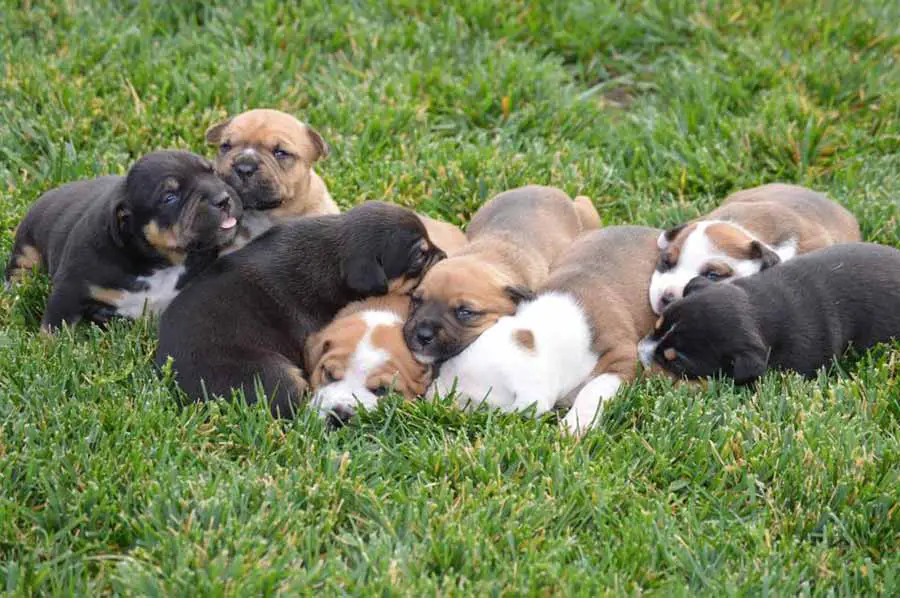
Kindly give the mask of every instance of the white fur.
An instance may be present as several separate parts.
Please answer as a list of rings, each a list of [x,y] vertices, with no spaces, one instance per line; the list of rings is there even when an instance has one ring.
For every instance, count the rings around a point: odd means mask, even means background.
[[[649,337],[644,337],[638,344],[638,356],[643,366],[648,368],[651,367],[654,361],[654,354],[659,343],[660,342],[650,340]]]
[[[590,326],[582,307],[572,295],[552,292],[541,295],[533,301],[522,304],[515,315],[501,318],[461,353],[443,364],[439,376],[433,383],[430,391],[444,395],[454,389],[461,408],[473,408],[483,403],[506,412],[523,411],[535,405],[536,415],[541,415],[554,407],[589,378],[598,358],[591,348],[592,338]],[[534,335],[535,345],[532,350],[520,345],[515,336],[518,330],[528,330]]]
[[[615,374],[601,374],[590,381],[579,391],[571,408],[562,422],[571,434],[582,436],[595,422],[605,402],[614,396],[623,383],[623,379]]]
[[[705,231],[711,224],[727,224],[740,230],[753,239],[758,240],[758,238],[735,222],[712,220],[699,222],[687,237],[680,251],[677,264],[666,272],[653,271],[649,291],[650,304],[655,313],[660,314],[664,309],[661,299],[668,291],[677,299],[681,298],[685,287],[692,279],[700,275],[707,263],[713,260],[724,262],[733,270],[734,274],[730,281],[760,272],[761,260],[740,260],[727,255],[711,242]],[[796,256],[797,243],[794,239],[772,249],[785,261]],[[663,250],[667,245],[662,234],[658,240],[658,246]]]
[[[339,408],[346,412],[353,413],[360,409],[372,409],[377,405],[379,397],[372,393],[367,387],[366,382],[370,374],[390,359],[389,352],[374,346],[370,340],[376,327],[397,325],[401,323],[401,319],[395,312],[382,310],[368,310],[359,313],[368,328],[350,356],[342,379],[319,388],[313,396],[312,403],[318,410],[319,416],[324,417]]]
[[[145,312],[156,314],[161,313],[177,295],[176,284],[185,271],[184,265],[177,265],[158,270],[149,276],[138,277],[137,281],[150,286],[145,290],[133,292],[123,291],[123,297],[114,306],[118,314],[135,319],[141,317]]]

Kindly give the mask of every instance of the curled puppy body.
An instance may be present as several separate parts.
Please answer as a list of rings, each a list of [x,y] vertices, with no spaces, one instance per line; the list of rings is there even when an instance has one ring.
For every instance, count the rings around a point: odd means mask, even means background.
[[[432,367],[416,362],[404,341],[402,329],[408,315],[410,299],[405,295],[390,294],[382,297],[374,297],[350,304],[340,312],[330,324],[308,339],[306,362],[309,366],[312,403],[322,417],[328,417],[337,423],[343,423],[350,419],[359,408],[371,409],[390,391],[395,391],[410,401],[423,394],[431,380]]]
[[[563,424],[573,433],[582,434],[592,425],[604,402],[613,396],[623,383],[633,380],[638,362],[637,343],[652,327],[656,317],[647,300],[647,290],[656,259],[657,229],[633,226],[615,226],[588,233],[579,238],[554,267],[549,279],[534,299],[522,302],[514,315],[502,317],[463,352],[443,363],[431,389],[444,395],[453,389],[462,408],[485,404],[507,411],[523,411],[533,406],[538,416],[558,406],[572,404]]]
[[[404,328],[406,342],[418,360],[424,363],[439,363],[459,353],[502,316],[513,314],[519,301],[533,297],[533,291],[546,281],[552,263],[570,247],[575,238],[588,228],[598,225],[600,220],[587,197],[578,197],[574,203],[561,189],[532,185],[501,193],[485,204],[474,216],[466,232],[469,242],[431,270],[414,292],[412,313]]]
[[[341,215],[306,218],[275,227],[242,249],[218,259],[181,292],[160,318],[156,363],[161,366],[171,357],[174,361],[175,376],[185,393],[197,402],[213,395],[229,396],[231,389],[244,389],[248,401],[255,400],[254,383],[257,378],[270,400],[273,412],[290,418],[307,386],[304,359],[307,337],[330,322],[338,311],[351,302],[413,285],[444,254],[430,242],[421,220],[410,210],[380,202],[366,202]]]
[[[238,241],[241,246],[278,223],[302,217],[339,213],[339,208],[331,197],[324,182],[312,168],[315,163],[329,154],[328,146],[313,128],[284,112],[268,109],[255,109],[240,114],[230,119],[212,126],[206,132],[207,142],[218,147],[216,170],[239,194],[246,210]]]
[[[693,221],[667,230],[659,238],[659,261],[652,277],[649,294],[652,307],[656,313],[661,313],[668,304],[682,296],[685,285],[696,276],[704,276],[715,282],[731,280],[750,275],[798,255],[837,243],[860,241],[860,231],[855,217],[847,210],[822,194],[800,186],[781,184],[770,184],[737,192],[729,196],[719,208]]]
[[[136,318],[146,310],[155,314],[163,310],[179,291],[189,276],[203,269],[235,238],[241,213],[241,203],[233,189],[215,175],[212,164],[200,156],[180,151],[157,151],[144,156],[133,165],[126,176],[108,176],[71,183],[45,193],[29,211],[17,229],[14,247],[6,272],[6,280],[16,280],[22,271],[38,265],[48,272],[53,287],[41,324],[43,330],[51,331],[64,324],[73,325],[83,318],[100,323],[115,315]]]
[[[828,247],[797,258],[788,263],[726,285],[714,285],[699,277],[685,288],[685,297],[667,308],[655,328],[640,344],[641,360],[646,363],[656,363],[675,375],[691,379],[723,374],[742,384],[753,382],[771,368],[790,370],[809,377],[851,347],[863,350],[876,344],[900,338],[900,251],[894,248],[866,243],[851,243]]]

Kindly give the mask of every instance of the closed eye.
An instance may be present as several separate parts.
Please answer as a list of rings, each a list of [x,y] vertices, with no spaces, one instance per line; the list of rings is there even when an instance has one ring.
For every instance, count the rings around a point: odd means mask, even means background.
[[[481,314],[470,307],[465,305],[461,305],[454,310],[454,314],[457,320],[464,322],[469,321],[479,316]]]
[[[180,198],[176,193],[172,192],[166,192],[161,199],[161,203],[165,205],[170,205],[176,203]]]
[[[382,385],[370,390],[375,396],[379,397],[383,397],[389,394],[390,390],[389,386],[383,385]]]
[[[282,160],[287,159],[293,157],[291,153],[286,150],[282,148],[276,148],[273,150],[273,154],[276,159]]]
[[[219,149],[222,154],[229,152],[232,148],[232,145],[227,142],[223,142],[225,143],[220,144]]]
[[[729,278],[729,275],[718,272],[713,270],[710,270],[703,273],[704,277],[713,282],[717,282]]]

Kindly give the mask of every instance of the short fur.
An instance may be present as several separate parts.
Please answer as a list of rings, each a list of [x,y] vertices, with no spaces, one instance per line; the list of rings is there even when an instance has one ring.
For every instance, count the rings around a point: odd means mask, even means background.
[[[71,183],[45,193],[31,208],[17,229],[13,251],[6,270],[6,280],[16,280],[24,270],[37,265],[49,273],[53,289],[42,320],[42,329],[49,332],[65,323],[71,326],[84,317],[101,324],[114,315],[137,317],[146,309],[151,312],[161,312],[190,276],[215,259],[219,250],[234,241],[242,206],[235,192],[214,173],[211,162],[188,152],[162,151],[150,153],[136,162],[126,176],[108,176]]]
[[[861,237],[857,221],[850,212],[824,195],[803,187],[783,184],[770,184],[737,192],[729,196],[719,208],[702,217],[667,230],[659,238],[659,261],[652,277],[649,294],[652,307],[656,313],[661,313],[665,306],[682,296],[684,286],[696,276],[704,276],[713,281],[727,281],[754,274],[797,255],[834,244],[858,241]]]
[[[281,111],[266,109],[255,109],[240,114],[230,119],[212,126],[206,132],[207,142],[220,148],[215,162],[217,172],[236,189],[243,201],[246,212],[239,240],[242,245],[280,222],[301,217],[339,213],[339,208],[331,197],[324,182],[313,169],[314,164],[328,155],[329,149],[322,137],[312,127]]]
[[[729,285],[712,285],[700,279],[688,286],[685,297],[665,310],[654,332],[641,342],[641,358],[646,363],[653,361],[677,375],[695,379],[724,373],[740,384],[750,383],[763,375],[768,368],[791,370],[808,377],[846,351],[849,346],[864,350],[878,343],[900,338],[900,250],[868,243],[853,243],[828,247],[797,258],[786,264],[737,281]]]
[[[404,341],[402,329],[408,315],[410,299],[407,295],[390,295],[374,297],[350,304],[340,312],[330,324],[308,339],[306,361],[310,369],[310,384],[314,393],[312,403],[323,417],[329,416],[334,422],[343,423],[353,416],[358,408],[372,409],[383,396],[392,391],[412,400],[424,393],[431,380],[432,367],[416,362]]]
[[[254,382],[257,376],[275,414],[291,417],[306,388],[304,352],[307,337],[329,323],[343,306],[369,296],[387,293],[392,286],[404,286],[409,279],[418,280],[431,265],[445,254],[432,245],[420,220],[409,210],[380,202],[365,202],[344,214],[302,219],[273,228],[241,250],[222,257],[186,288],[160,318],[156,363],[162,365],[172,356],[177,379],[186,394],[198,401],[214,395],[228,395],[231,389],[244,389],[247,401],[255,401]]]
[[[430,271],[413,294],[413,312],[404,329],[406,342],[418,360],[424,363],[441,362],[460,353],[500,317],[512,314],[520,301],[533,297],[534,290],[545,282],[552,264],[587,227],[599,224],[599,217],[587,218],[589,199],[581,197],[577,205],[560,189],[531,185],[502,193],[487,202],[474,216],[466,232],[469,243]]]
[[[443,394],[454,388],[462,406],[486,403],[510,411],[519,411],[535,406],[537,416],[568,401],[573,406],[563,421],[569,431],[580,434],[590,427],[605,400],[611,398],[622,384],[634,379],[637,363],[637,342],[651,329],[656,318],[646,300],[649,277],[656,261],[656,239],[660,231],[646,227],[619,226],[606,228],[583,235],[557,264],[536,299],[521,303],[515,315],[501,318],[464,351],[442,365],[433,389]]]

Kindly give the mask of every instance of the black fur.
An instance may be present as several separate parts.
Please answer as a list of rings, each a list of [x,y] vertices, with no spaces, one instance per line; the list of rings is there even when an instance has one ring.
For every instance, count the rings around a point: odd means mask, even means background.
[[[217,395],[229,396],[231,390],[243,388],[248,401],[255,401],[254,380],[257,375],[276,415],[291,417],[302,396],[297,390],[296,367],[308,372],[304,363],[304,347],[308,336],[330,322],[338,311],[352,301],[387,292],[389,282],[402,277],[419,278],[445,254],[431,243],[422,222],[414,213],[401,207],[374,201],[362,204],[341,215],[308,218],[276,226],[238,251],[221,258],[201,274],[174,301],[160,318],[157,364],[162,365],[172,356],[176,377],[183,390],[196,402]]]
[[[791,370],[808,377],[852,346],[861,350],[900,337],[900,251],[894,248],[866,243],[851,243],[817,250],[749,277],[725,284],[716,284],[696,278],[685,289],[685,298],[667,308],[656,331],[645,340],[656,344],[653,360],[674,374],[690,378],[705,377],[723,373],[741,384],[753,382],[769,368]]]
[[[216,257],[219,248],[229,243],[237,229],[222,231],[219,226],[228,216],[240,217],[241,205],[236,193],[215,174],[210,163],[201,157],[187,152],[159,151],[146,155],[136,162],[126,176],[108,176],[70,183],[45,193],[31,208],[17,229],[13,251],[6,269],[7,281],[17,269],[17,259],[26,247],[35,247],[40,254],[41,266],[51,277],[52,289],[41,327],[52,331],[64,323],[74,326],[82,317],[101,323],[116,313],[113,307],[96,301],[89,294],[89,286],[130,291],[141,290],[138,278],[173,265],[170,256],[162,254],[148,242],[142,230],[153,220],[163,229],[179,224],[185,229],[185,267],[199,270]],[[177,181],[176,201],[163,201],[173,191],[163,184],[168,178]]]

